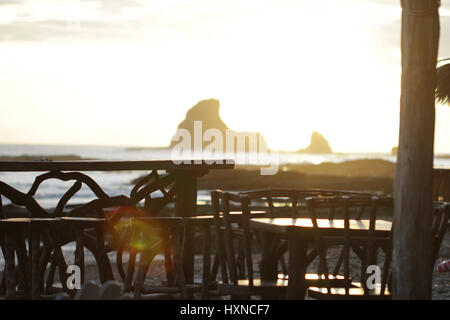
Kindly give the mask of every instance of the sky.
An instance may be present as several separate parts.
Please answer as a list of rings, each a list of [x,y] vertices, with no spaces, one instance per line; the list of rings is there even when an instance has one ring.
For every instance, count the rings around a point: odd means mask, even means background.
[[[135,146],[167,146],[188,109],[202,99],[217,98],[221,104],[220,115],[227,125],[233,130],[262,132],[272,149],[295,150],[308,146],[312,131],[318,131],[326,137],[335,152],[389,152],[398,142],[400,82],[400,21],[401,15],[400,0],[324,0],[320,1],[246,0],[164,0],[138,1],[130,0],[86,1],[40,0],[24,1],[0,0],[0,143],[22,143]],[[450,106],[436,105],[435,153],[450,153]],[[450,1],[443,0],[440,10],[441,26],[439,58],[450,58]]]

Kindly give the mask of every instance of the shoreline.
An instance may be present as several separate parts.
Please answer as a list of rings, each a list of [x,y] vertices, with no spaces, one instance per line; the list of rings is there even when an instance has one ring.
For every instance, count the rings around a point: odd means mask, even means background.
[[[231,170],[212,170],[206,175],[198,179],[198,188],[208,190],[217,188],[232,191],[237,191],[268,188],[313,189],[336,189],[362,191],[370,191],[387,194],[393,193],[393,183],[395,171],[395,163],[379,159],[366,159],[364,160],[354,160],[335,163],[326,162],[319,164],[292,164],[280,166],[279,171],[274,175],[261,175],[260,170],[258,166],[244,166],[236,165],[235,169]]]

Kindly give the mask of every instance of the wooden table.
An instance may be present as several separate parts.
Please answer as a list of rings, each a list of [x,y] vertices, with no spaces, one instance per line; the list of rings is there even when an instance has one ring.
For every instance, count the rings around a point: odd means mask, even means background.
[[[250,220],[250,226],[255,229],[266,232],[281,235],[289,240],[289,278],[287,294],[287,299],[304,299],[306,291],[305,279],[307,250],[308,244],[314,242],[314,232],[311,219],[307,218],[299,218],[295,219],[287,218],[256,218]],[[344,219],[338,219],[330,220],[326,219],[317,219],[318,225],[323,236],[343,236],[344,224]],[[350,220],[351,236],[367,235],[369,224],[369,220]],[[376,227],[376,237],[390,237],[392,224],[390,221],[382,220],[377,220]]]
[[[57,179],[65,181],[75,181],[74,185],[62,196],[55,211],[61,214],[66,204],[80,188],[83,183],[90,188],[99,200],[121,203],[132,203],[136,204],[143,200],[151,200],[151,193],[159,190],[163,192],[163,197],[160,201],[161,205],[152,208],[152,214],[161,209],[170,201],[175,201],[175,215],[179,217],[188,217],[196,215],[197,192],[197,178],[205,174],[211,169],[234,169],[234,162],[230,160],[217,160],[189,161],[185,160],[176,165],[172,160],[130,161],[93,161],[89,160],[71,161],[62,161],[41,160],[37,161],[0,161],[0,172],[47,172],[38,176],[27,194],[19,191],[0,180],[0,194],[8,199],[14,204],[26,207],[31,214],[31,218],[48,218],[53,216],[39,205],[33,197],[42,182],[48,179]],[[151,172],[148,176],[138,182],[129,197],[109,197],[94,180],[83,172],[96,171],[139,171]],[[192,282],[194,269],[193,244],[193,234],[188,232],[185,238],[187,242],[184,246],[184,270],[187,282]],[[0,218],[4,217],[0,196]],[[168,174],[162,177],[158,176],[162,169]]]

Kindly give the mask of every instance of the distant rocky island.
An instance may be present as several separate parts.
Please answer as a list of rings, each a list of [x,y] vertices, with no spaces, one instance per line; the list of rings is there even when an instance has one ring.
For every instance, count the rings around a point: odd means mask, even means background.
[[[261,133],[257,132],[243,132],[231,130],[223,121],[220,116],[220,102],[216,99],[206,99],[199,102],[188,110],[184,120],[178,125],[177,129],[185,129],[190,133],[191,139],[191,146],[194,146],[194,142],[195,122],[197,121],[201,122],[201,132],[202,138],[205,131],[212,129],[219,131],[223,139],[223,148],[226,148],[226,136],[231,134],[234,138],[234,152],[237,152],[238,140],[245,141],[245,152],[249,152],[250,148],[250,137],[254,137],[257,142],[257,147],[255,151],[265,151],[267,147],[267,142]],[[175,134],[173,139],[171,140],[170,147],[176,146],[175,145],[180,142],[176,138],[177,134]],[[206,141],[202,139],[202,148],[205,148],[212,141]]]
[[[297,152],[300,153],[304,153],[323,154],[328,154],[333,153],[333,152],[326,138],[321,134],[315,131],[314,131],[311,136],[311,140],[309,146],[303,149],[298,150]]]
[[[226,147],[226,140],[227,132],[233,136],[234,140],[234,152],[237,152],[238,141],[244,141],[245,145],[245,152],[251,151],[250,144],[251,138],[257,141],[257,148],[252,151],[261,152],[270,151],[263,135],[258,132],[235,131],[230,129],[220,117],[220,102],[216,99],[206,99],[200,101],[188,110],[183,121],[181,121],[177,127],[177,132],[174,134],[168,147],[130,147],[125,149],[131,151],[136,151],[148,149],[163,149],[172,148],[180,142],[179,129],[187,130],[191,137],[190,145],[192,149],[194,145],[195,125],[197,121],[201,123],[202,146],[203,150],[207,146],[213,141],[203,139],[204,133],[208,130],[213,129],[220,133],[223,139],[222,144],[225,151]],[[328,154],[333,153],[328,141],[323,135],[318,132],[314,131],[311,136],[310,146],[299,150],[296,153]]]

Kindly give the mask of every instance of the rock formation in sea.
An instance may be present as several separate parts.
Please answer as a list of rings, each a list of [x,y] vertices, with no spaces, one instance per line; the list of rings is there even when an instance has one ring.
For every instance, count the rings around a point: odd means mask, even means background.
[[[326,138],[318,132],[314,131],[311,136],[311,140],[310,144],[307,148],[301,149],[296,152],[300,153],[304,153],[323,154],[331,153],[333,152]]]
[[[257,132],[241,132],[231,130],[223,121],[220,116],[220,102],[216,99],[208,99],[200,101],[194,106],[187,111],[185,118],[177,127],[177,131],[170,143],[170,147],[177,145],[181,141],[179,129],[184,129],[189,132],[191,139],[191,148],[194,148],[194,140],[199,138],[200,134],[201,144],[203,149],[214,141],[216,143],[219,134],[222,139],[223,152],[226,150],[227,140],[233,139],[234,143],[234,152],[241,151],[245,148],[245,152],[254,151],[265,151],[268,146],[263,136]],[[205,135],[206,130],[214,136],[214,139]]]

